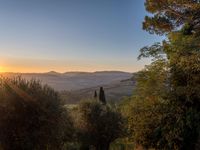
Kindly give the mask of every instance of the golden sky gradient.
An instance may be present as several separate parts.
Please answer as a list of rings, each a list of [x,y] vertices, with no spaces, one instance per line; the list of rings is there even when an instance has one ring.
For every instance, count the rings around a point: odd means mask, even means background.
[[[80,71],[90,72],[99,71],[109,71],[114,70],[130,72],[135,72],[141,70],[142,67],[144,62],[136,61],[134,63],[130,61],[124,60],[109,60],[102,62],[91,60],[86,61],[84,60],[63,60],[45,59],[19,58],[9,57],[7,58],[0,58],[1,59],[0,64],[0,72],[15,72],[30,73],[37,72],[39,73],[53,71],[61,72]],[[127,67],[127,63],[132,64],[128,66]]]
[[[19,2],[16,0],[6,0],[1,3],[0,16],[0,72],[47,72],[52,70],[57,72],[78,71],[82,71],[91,72],[95,71],[116,70],[131,72],[135,72],[144,68],[144,65],[149,64],[150,60],[137,61],[137,57],[141,48],[163,40],[163,37],[161,37],[149,34],[142,29],[142,23],[147,12],[145,11],[144,0],[116,1],[117,0],[89,1],[83,2],[83,0],[73,1],[64,0],[60,1],[31,1],[23,0]]]

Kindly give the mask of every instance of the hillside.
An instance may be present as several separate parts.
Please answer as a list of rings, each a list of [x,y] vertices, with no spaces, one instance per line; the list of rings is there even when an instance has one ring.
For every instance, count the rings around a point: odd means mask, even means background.
[[[122,80],[128,79],[132,77],[132,75],[131,73],[115,71],[107,71],[88,73],[90,72],[72,72],[60,73],[52,71],[51,72],[43,73],[3,73],[2,75],[8,76],[8,77],[19,76],[28,80],[33,79],[40,80],[43,84],[47,84],[53,88],[58,91],[71,91],[89,88],[103,85],[107,85],[115,83],[117,83]]]
[[[43,83],[41,84],[47,84],[56,90],[60,92],[63,99],[66,103],[75,103],[83,99],[92,98],[93,96],[94,91],[99,89],[100,86],[103,86],[105,90],[107,99],[110,101],[119,101],[122,97],[126,96],[130,96],[134,87],[134,81],[128,80],[134,75],[131,73],[117,71],[113,71],[91,72],[93,73],[85,72],[72,72],[60,73],[53,71],[45,73],[4,73],[1,75],[11,77],[20,76],[28,80],[34,79],[39,80]]]
[[[135,82],[132,80],[124,80],[112,84],[102,85],[104,88],[105,94],[106,96],[106,100],[110,102],[118,102],[124,97],[131,96],[134,88]],[[61,94],[62,98],[65,102],[65,103],[69,104],[73,104],[77,103],[82,100],[90,99],[94,97],[94,91],[96,90],[98,94],[99,90],[99,87],[101,86],[96,86],[98,87],[93,87],[79,90],[73,91],[62,91]]]

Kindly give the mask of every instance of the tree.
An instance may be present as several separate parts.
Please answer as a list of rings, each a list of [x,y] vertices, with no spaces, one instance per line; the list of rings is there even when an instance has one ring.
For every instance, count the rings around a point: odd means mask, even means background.
[[[46,149],[53,150],[57,150],[61,149],[64,142],[70,140],[72,123],[67,111],[63,106],[59,97],[58,93],[46,85],[42,86],[39,82],[34,80],[28,81],[19,78],[9,79],[5,78],[1,79],[0,92],[0,131],[0,146],[5,150],[42,150]]]
[[[200,137],[199,127],[200,122],[200,59],[199,33],[200,29],[200,4],[198,1],[190,0],[177,0],[173,1],[159,0],[146,0],[146,10],[153,14],[151,17],[147,16],[143,24],[144,29],[151,33],[162,34],[166,34],[167,39],[161,43],[163,44],[157,43],[151,46],[142,48],[139,58],[146,57],[152,57],[153,63],[138,74],[136,87],[130,106],[129,124],[133,139],[136,143],[148,148],[163,149],[176,149],[180,150],[195,149],[200,149],[197,147]]]
[[[145,17],[145,21],[143,23],[143,29],[144,29],[151,33],[162,34],[169,33],[172,31],[179,31],[181,27],[185,28],[186,29],[188,34],[192,33],[199,34],[200,28],[200,4],[198,0],[166,0],[146,0],[145,6],[147,11],[152,14],[154,15],[152,16],[147,16]]]
[[[131,133],[130,140],[134,141],[135,145],[141,145],[146,148],[156,148],[160,149],[164,148],[163,143],[166,141],[162,138],[160,128],[161,121],[161,117],[164,113],[168,112],[167,105],[165,101],[168,89],[167,62],[163,60],[158,60],[150,65],[145,67],[146,68],[135,75],[136,82],[137,81],[135,90],[134,91],[134,95],[132,96],[132,100],[128,103],[126,102],[127,108],[123,111],[128,112],[128,128],[130,135]]]
[[[155,48],[152,52],[151,47],[141,51],[144,53],[139,56],[154,56],[154,62],[138,73],[136,77],[137,83],[132,100],[128,105],[131,107],[129,111],[129,129],[132,134],[132,139],[138,144],[147,148],[166,149],[195,149],[195,143],[197,143],[199,135],[199,125],[200,121],[199,119],[200,115],[199,110],[200,107],[199,102],[200,99],[199,94],[200,72],[198,71],[200,66],[196,58],[199,55],[195,53],[189,55],[183,56],[174,50],[176,45],[180,53],[180,44],[176,43],[175,45],[169,44],[165,47],[162,46],[159,53]],[[164,53],[171,59],[163,59],[160,54],[162,54],[163,50],[170,50],[170,49],[176,52]],[[186,44],[186,40],[182,43]],[[183,53],[182,49],[181,53]]]
[[[103,88],[104,87],[100,87],[99,96],[99,101],[103,103],[104,104],[106,104],[106,100],[105,95]]]
[[[108,150],[109,148],[110,143],[122,135],[123,131],[123,119],[120,113],[117,112],[113,110],[109,107],[98,102],[90,101],[87,101],[80,103],[78,107],[79,113],[78,126],[80,134],[79,135],[80,140],[82,144],[82,145],[93,146],[98,150]]]
[[[97,93],[95,89],[94,96],[95,100],[97,97]]]

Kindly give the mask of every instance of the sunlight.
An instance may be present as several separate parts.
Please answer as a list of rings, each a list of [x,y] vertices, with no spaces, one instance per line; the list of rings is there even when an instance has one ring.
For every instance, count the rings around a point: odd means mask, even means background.
[[[4,68],[1,66],[0,67],[0,72],[5,72]]]

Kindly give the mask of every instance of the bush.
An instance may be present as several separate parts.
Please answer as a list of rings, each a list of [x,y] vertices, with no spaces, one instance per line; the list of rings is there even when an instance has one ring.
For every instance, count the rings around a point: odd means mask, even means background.
[[[60,149],[63,145],[64,141],[69,140],[72,130],[72,123],[68,114],[67,110],[63,106],[59,97],[58,93],[49,87],[45,85],[44,86],[38,81],[33,80],[29,81],[24,80],[20,78],[7,79],[9,78],[2,78],[0,88],[0,146],[5,150],[42,150],[46,149],[51,150],[56,150]]]
[[[111,142],[112,142],[119,137],[121,137],[124,129],[123,126],[124,121],[121,114],[113,110],[109,107],[98,102],[94,101],[87,101],[80,103],[78,109],[80,117],[78,123],[79,132],[80,132],[79,138],[83,145],[93,146],[98,150],[108,150]]]

